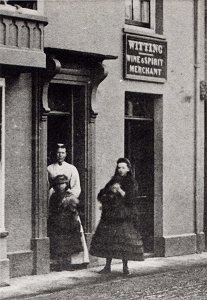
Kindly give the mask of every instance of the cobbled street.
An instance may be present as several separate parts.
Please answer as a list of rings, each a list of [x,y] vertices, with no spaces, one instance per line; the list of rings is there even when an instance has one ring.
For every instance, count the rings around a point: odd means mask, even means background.
[[[156,299],[190,299],[192,300],[207,299],[207,267],[201,266],[203,267],[192,267],[183,270],[139,276],[131,274],[129,277],[123,277],[121,273],[115,272],[110,275],[106,275],[98,277],[96,282],[89,285],[76,286],[70,289],[40,296],[26,298],[37,300],[49,299],[53,300],[60,299],[87,300],[97,300],[95,299],[104,300],[119,300]]]

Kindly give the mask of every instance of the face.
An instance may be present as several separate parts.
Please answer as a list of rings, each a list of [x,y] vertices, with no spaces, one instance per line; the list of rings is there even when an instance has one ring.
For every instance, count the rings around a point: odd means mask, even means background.
[[[57,151],[56,156],[57,154],[57,162],[63,162],[65,160],[66,156],[66,149],[64,148],[59,148]]]
[[[125,176],[129,171],[129,169],[126,163],[124,162],[122,162],[118,164],[117,167],[118,174],[121,176]]]

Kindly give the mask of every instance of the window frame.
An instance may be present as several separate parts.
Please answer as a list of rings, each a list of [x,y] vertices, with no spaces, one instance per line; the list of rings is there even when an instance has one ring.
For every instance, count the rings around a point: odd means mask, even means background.
[[[39,14],[43,15],[44,11],[44,1],[38,0],[33,0],[36,1],[36,7],[38,8],[30,8],[22,7],[20,4],[21,13],[30,14],[30,13],[33,14]],[[24,1],[25,2],[29,2],[31,1],[18,0],[20,1],[16,0],[17,1],[13,0],[9,0],[16,3],[13,4],[9,3],[6,4],[6,6],[10,6],[11,8],[11,6],[15,8],[15,5],[18,5],[18,2]],[[18,11],[18,8],[17,9]]]
[[[27,1],[25,0],[15,0],[17,1],[13,0],[8,0],[7,3],[9,5],[15,6],[16,5],[20,5],[20,7],[29,9],[33,10],[37,10],[37,8],[29,8],[21,5],[24,3],[26,4],[29,3],[31,4],[32,2],[32,5],[36,5],[37,7],[37,4],[38,0]]]
[[[135,20],[131,19],[127,19],[125,13],[125,25],[129,25],[134,26],[137,28],[141,28],[149,30],[154,30],[155,28],[155,22],[156,0],[149,0],[149,23],[142,22]],[[126,3],[125,4],[126,6]]]

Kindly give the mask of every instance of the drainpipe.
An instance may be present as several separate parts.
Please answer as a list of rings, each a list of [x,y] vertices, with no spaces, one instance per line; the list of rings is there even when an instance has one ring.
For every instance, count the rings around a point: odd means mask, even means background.
[[[199,184],[199,173],[200,159],[199,155],[200,147],[199,125],[200,121],[199,115],[200,107],[200,41],[201,35],[199,26],[201,25],[200,22],[199,17],[201,14],[201,0],[194,0],[194,231],[196,235],[196,244],[197,242],[196,248],[197,252],[201,252],[201,245],[200,234],[199,236],[200,231],[198,222],[199,210],[199,200],[201,200],[199,196],[199,192],[200,192],[198,188]]]

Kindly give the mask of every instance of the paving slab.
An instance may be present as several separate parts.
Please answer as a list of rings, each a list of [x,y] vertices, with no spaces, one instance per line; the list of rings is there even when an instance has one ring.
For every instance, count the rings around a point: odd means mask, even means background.
[[[103,276],[97,272],[101,270],[102,266],[72,271],[52,272],[48,274],[19,277],[10,279],[10,286],[2,287],[0,289],[0,300],[11,299],[23,299],[34,296],[70,289],[77,286],[100,282],[104,280],[108,281],[115,276],[122,276],[122,265],[121,261],[116,260],[112,267],[112,272],[110,276]],[[203,252],[203,253],[181,256],[163,258],[159,257],[154,257],[146,258],[144,261],[138,262],[129,261],[129,266],[131,274],[130,276],[144,276],[150,274],[166,272],[172,270],[176,270],[198,266],[207,266],[207,252]]]

